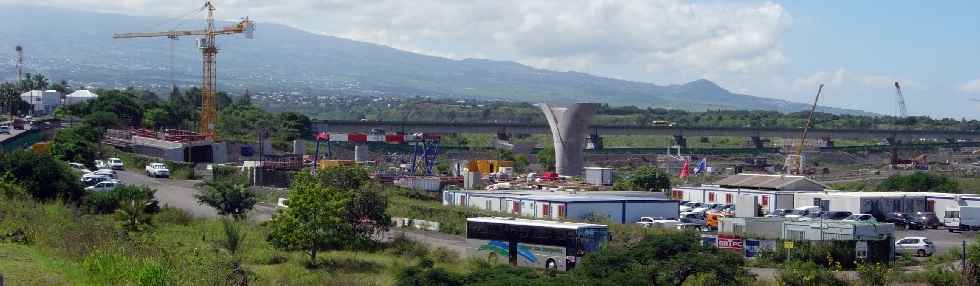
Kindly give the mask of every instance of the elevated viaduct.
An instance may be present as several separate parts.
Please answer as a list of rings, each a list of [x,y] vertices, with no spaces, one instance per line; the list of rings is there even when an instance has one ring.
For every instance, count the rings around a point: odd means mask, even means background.
[[[548,124],[490,123],[421,122],[403,121],[360,121],[324,120],[314,122],[314,130],[325,132],[354,132],[367,133],[374,129],[381,129],[387,132],[422,133],[475,133],[496,134],[506,137],[510,134],[551,134]],[[678,145],[685,146],[686,137],[715,137],[719,136],[751,138],[760,149],[765,138],[796,138],[800,136],[801,128],[749,128],[640,126],[624,125],[590,125],[589,132],[596,137],[607,135],[644,135],[673,136]],[[896,130],[874,129],[809,129],[808,138],[821,139],[830,142],[836,139],[883,140],[903,142],[909,142],[920,139],[931,139],[954,143],[959,140],[976,141],[980,140],[980,132],[947,130]]]

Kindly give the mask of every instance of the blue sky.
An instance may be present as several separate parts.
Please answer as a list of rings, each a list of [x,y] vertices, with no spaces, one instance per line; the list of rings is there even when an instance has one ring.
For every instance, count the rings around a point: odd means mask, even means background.
[[[783,42],[787,56],[793,60],[787,66],[787,71],[801,76],[820,71],[830,71],[840,68],[855,74],[880,75],[903,82],[909,82],[905,92],[910,113],[932,115],[977,118],[978,105],[967,99],[980,96],[980,94],[961,91],[963,85],[980,77],[980,17],[976,17],[980,7],[979,1],[947,1],[937,2],[915,1],[812,1],[789,1],[780,3],[794,16],[792,27],[785,35]],[[859,102],[867,109],[882,112],[876,105],[888,105],[887,98],[893,90],[880,91],[863,86],[848,86],[855,91],[841,91],[844,98],[827,100],[839,105],[852,100]]]
[[[216,1],[220,15],[249,15],[261,23],[274,22],[328,35],[381,44],[413,52],[456,59],[477,58],[514,61],[551,70],[585,72],[603,76],[662,84],[680,84],[705,78],[738,93],[810,103],[819,83],[827,84],[821,103],[825,105],[865,110],[885,114],[895,114],[894,80],[902,82],[911,115],[980,119],[980,104],[969,100],[980,95],[980,1],[819,1],[621,0],[371,0],[287,0]],[[128,14],[173,17],[185,14],[191,8],[201,5],[202,0],[34,0],[34,4]],[[23,2],[15,0],[0,0],[0,4]]]

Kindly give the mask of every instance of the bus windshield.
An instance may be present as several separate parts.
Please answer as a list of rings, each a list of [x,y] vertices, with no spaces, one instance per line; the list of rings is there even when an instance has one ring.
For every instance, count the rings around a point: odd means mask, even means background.
[[[596,250],[604,243],[608,240],[608,229],[602,228],[582,228],[578,230],[578,241],[582,251],[587,252],[591,252]]]

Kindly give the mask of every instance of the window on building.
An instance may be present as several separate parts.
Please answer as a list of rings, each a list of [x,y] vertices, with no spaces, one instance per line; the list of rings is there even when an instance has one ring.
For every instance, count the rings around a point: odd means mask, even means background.
[[[513,204],[513,208],[512,210],[514,214],[520,214],[521,212],[521,206],[520,202],[516,201],[514,201]]]
[[[547,218],[551,216],[551,208],[550,204],[546,203],[544,205],[543,203],[543,208],[542,212],[543,216]]]
[[[558,204],[558,218],[565,218],[566,216],[566,207],[564,204],[560,204],[559,206]]]
[[[769,197],[767,196],[762,196],[761,199],[761,205],[766,206],[770,205],[769,204]]]
[[[731,204],[733,199],[732,200],[733,196],[732,194],[725,194],[725,200],[726,204]]]
[[[715,202],[715,193],[711,192],[708,195],[708,202],[712,202],[711,203]]]

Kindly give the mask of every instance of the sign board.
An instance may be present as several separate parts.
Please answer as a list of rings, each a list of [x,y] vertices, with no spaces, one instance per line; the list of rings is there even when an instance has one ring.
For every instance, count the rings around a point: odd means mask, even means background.
[[[719,236],[717,239],[717,243],[718,247],[722,249],[739,250],[743,250],[743,240],[740,238],[729,237]]]
[[[866,241],[857,241],[856,244],[855,248],[856,252],[856,258],[861,259],[867,259],[868,253],[868,242]]]
[[[761,246],[761,241],[757,240],[750,239],[746,239],[744,242],[745,253],[745,257],[754,257],[756,256],[762,251]]]
[[[784,248],[789,249],[795,248],[794,247],[794,242],[792,241],[785,241],[784,244]]]
[[[701,237],[703,246],[717,246],[717,236],[711,235],[702,235]]]

